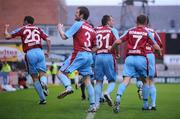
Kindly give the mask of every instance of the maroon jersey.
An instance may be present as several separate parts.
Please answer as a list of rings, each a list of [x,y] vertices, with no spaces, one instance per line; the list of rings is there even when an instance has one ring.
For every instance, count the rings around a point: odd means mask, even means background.
[[[92,51],[92,47],[95,46],[96,39],[95,34],[95,32],[91,25],[90,26],[87,22],[83,22],[79,29],[78,30],[73,36],[73,42],[74,50],[75,52],[82,51],[90,51],[90,52]]]
[[[18,29],[17,29],[11,33],[11,34],[13,38],[19,36],[21,37],[23,47],[23,51],[26,53],[29,50],[33,48],[42,48],[42,43],[41,45],[42,39],[45,40],[46,40],[47,36],[48,37],[39,27],[33,25],[27,24],[29,25],[26,25]]]
[[[113,32],[111,27],[105,26],[99,26],[101,27],[97,27],[96,30],[96,45],[98,49],[97,52],[97,54],[102,53],[109,53],[108,48],[109,46],[113,46],[112,45],[116,39],[116,38]]]
[[[127,41],[127,55],[141,55],[145,56],[145,52],[146,48],[145,50],[146,47],[145,47],[148,40],[149,39],[148,32],[144,27],[135,27],[130,29],[126,32],[127,33],[120,37],[122,38],[120,38],[123,42],[126,41]]]
[[[161,49],[162,47],[162,43],[160,38],[156,32],[155,33],[154,29],[147,27],[145,27],[146,30],[151,32],[157,43],[160,47]],[[149,53],[153,53],[153,49],[151,40],[148,40],[148,41],[146,45],[146,53],[148,54]]]

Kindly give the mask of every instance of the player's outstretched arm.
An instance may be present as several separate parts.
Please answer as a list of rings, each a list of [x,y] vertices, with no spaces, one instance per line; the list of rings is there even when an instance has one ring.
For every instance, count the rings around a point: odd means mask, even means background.
[[[107,49],[110,51],[111,51],[116,48],[118,48],[116,47],[122,43],[122,40],[120,39],[118,40],[117,40],[113,43],[114,44]]]
[[[5,38],[8,39],[12,38],[12,35],[8,32],[9,24],[6,24],[5,27]]]
[[[63,30],[63,24],[60,24],[60,22],[57,26],[58,31],[60,35],[63,40],[66,40],[67,38],[65,35],[65,34]]]

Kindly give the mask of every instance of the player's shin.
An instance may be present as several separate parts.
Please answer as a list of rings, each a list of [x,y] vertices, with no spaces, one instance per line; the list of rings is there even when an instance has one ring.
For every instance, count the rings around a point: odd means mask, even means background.
[[[121,95],[122,97],[124,90],[125,92],[126,86],[126,84],[125,83],[121,83],[119,86],[116,99],[116,102],[120,102],[121,98]]]
[[[70,81],[65,74],[61,73],[57,75],[61,83],[63,84],[65,88],[69,88],[67,87],[71,86],[71,82]]]
[[[47,77],[45,76],[41,76],[40,79],[41,83],[45,85],[47,85],[48,81],[47,83]]]
[[[44,95],[42,87],[39,81],[40,80],[35,80],[34,83],[34,87],[39,96],[40,100],[41,101],[46,100],[45,95]]]
[[[47,77],[43,75],[40,77],[40,82],[43,89],[43,91],[46,97],[47,96],[48,96],[49,91],[48,90],[47,81]]]
[[[105,92],[105,94],[110,95],[113,90],[114,90],[115,86],[115,82],[113,81],[114,82],[109,82],[107,89]]]
[[[96,109],[95,104],[95,92],[93,87],[91,83],[90,77],[88,75],[85,79],[85,83],[88,93],[90,105],[90,109],[92,106],[94,110],[95,107]]]
[[[143,91],[142,89],[143,95],[143,107],[144,109],[148,109],[149,107],[148,108],[148,103],[149,89],[149,85],[148,84],[144,84],[143,87]]]
[[[150,89],[149,92],[150,90],[149,94],[150,92],[151,103],[151,107],[156,107],[156,88],[154,84],[150,85]]]
[[[98,107],[99,109],[100,104],[100,100],[102,92],[102,83],[101,82],[97,82],[95,86],[95,91],[96,103],[96,107]]]

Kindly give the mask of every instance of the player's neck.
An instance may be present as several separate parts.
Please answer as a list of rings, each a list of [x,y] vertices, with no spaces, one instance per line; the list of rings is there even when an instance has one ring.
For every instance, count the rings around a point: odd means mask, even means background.
[[[84,19],[79,20],[81,21],[88,22]]]
[[[139,24],[137,24],[137,27],[145,27],[145,25]]]
[[[32,26],[33,24],[28,23],[26,24],[22,24],[25,26]]]

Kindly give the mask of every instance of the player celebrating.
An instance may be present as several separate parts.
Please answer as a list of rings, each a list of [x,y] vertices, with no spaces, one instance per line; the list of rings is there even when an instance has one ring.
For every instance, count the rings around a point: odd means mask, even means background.
[[[151,110],[156,110],[156,87],[155,87],[153,78],[155,77],[157,73],[156,74],[155,61],[155,56],[153,52],[153,48],[151,44],[151,43],[148,42],[146,48],[146,53],[149,63],[149,74],[148,78],[149,82],[149,95],[151,100],[150,109]],[[155,29],[150,28],[149,25],[149,19],[147,16],[147,22],[148,20],[146,30],[147,30],[152,33],[158,45],[160,46],[161,50],[163,50],[162,42],[159,36],[154,30]]]
[[[114,90],[115,86],[116,77],[115,58],[115,53],[111,52],[108,51],[108,47],[112,45],[116,39],[119,39],[119,36],[117,31],[115,28],[111,28],[113,27],[113,19],[112,17],[108,15],[104,15],[101,21],[102,22],[102,26],[96,28],[96,42],[97,48],[95,62],[95,77],[96,83],[95,87],[96,101],[96,107],[99,108],[100,99],[102,91],[103,82],[104,76],[106,76],[108,80],[108,86],[104,96],[107,101],[108,105],[111,106],[113,105],[112,100],[110,96],[110,93]]]
[[[46,96],[48,95],[47,84],[47,79],[45,74],[46,70],[45,56],[43,51],[42,48],[42,44],[41,46],[42,39],[46,41],[47,45],[47,51],[46,55],[48,56],[48,55],[50,51],[50,41],[47,35],[38,27],[34,25],[34,18],[31,16],[27,16],[24,18],[24,22],[23,27],[17,29],[9,33],[8,30],[9,25],[5,25],[5,35],[6,39],[9,39],[17,37],[21,37],[22,42],[23,50],[26,54],[25,55],[26,62],[28,67],[29,74],[32,76],[34,83],[34,87],[39,96],[40,100],[39,104],[46,104]]]
[[[69,94],[73,93],[73,89],[72,89],[70,81],[67,77],[66,74],[69,73],[74,72],[72,71],[78,70],[79,74],[83,76],[83,79],[85,83],[88,93],[89,97],[90,105],[89,109],[86,111],[90,112],[94,112],[96,111],[95,102],[94,89],[91,83],[90,75],[92,74],[91,64],[93,63],[92,50],[92,49],[95,44],[95,32],[92,27],[86,20],[87,20],[89,16],[89,11],[87,7],[81,6],[76,9],[75,17],[75,21],[76,21],[70,28],[70,29],[65,32],[63,30],[63,26],[62,24],[58,24],[58,30],[60,34],[61,38],[65,40],[71,37],[73,37],[73,44],[74,50],[71,56],[65,61],[60,70],[58,73],[58,77],[66,88],[66,90],[58,95],[59,100],[60,99],[63,98]]]
[[[117,45],[121,44],[122,42],[127,41],[127,57],[126,57],[123,71],[123,75],[124,79],[122,83],[119,86],[117,93],[116,102],[115,100],[115,105],[114,109],[113,109],[115,113],[118,113],[120,108],[119,107],[121,99],[121,97],[127,86],[131,78],[136,77],[134,78],[141,77],[146,78],[148,73],[147,70],[147,62],[145,52],[145,45],[149,38],[151,40],[154,45],[152,46],[161,53],[160,47],[157,44],[154,38],[150,32],[149,32],[144,28],[147,23],[147,17],[144,15],[139,15],[137,18],[137,26],[130,29],[123,35],[121,36],[120,40],[116,40],[112,47],[108,48],[111,50]],[[145,83],[145,87],[143,91],[146,96],[148,93],[148,88],[146,87],[147,83],[146,85]],[[143,108],[148,108],[147,104],[147,100],[144,100],[144,103]]]

